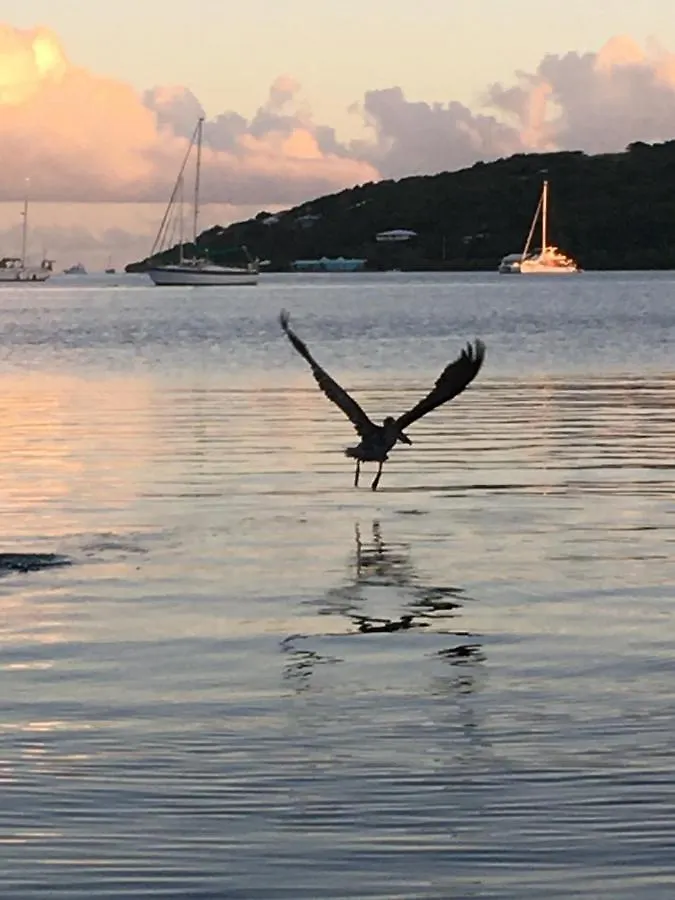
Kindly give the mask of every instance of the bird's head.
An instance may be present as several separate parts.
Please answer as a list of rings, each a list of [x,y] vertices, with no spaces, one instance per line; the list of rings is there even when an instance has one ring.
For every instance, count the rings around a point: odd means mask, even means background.
[[[397,441],[405,444],[412,445],[412,441],[398,428],[396,421],[393,417],[389,416],[383,420],[383,427],[387,433],[395,434]]]

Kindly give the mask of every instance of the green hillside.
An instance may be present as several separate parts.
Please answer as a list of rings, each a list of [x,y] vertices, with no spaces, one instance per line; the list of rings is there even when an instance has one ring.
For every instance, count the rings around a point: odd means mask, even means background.
[[[454,172],[370,183],[319,198],[274,216],[262,210],[254,219],[201,233],[197,247],[221,263],[243,262],[243,245],[252,256],[270,261],[269,271],[288,271],[292,260],[339,256],[365,258],[369,269],[438,270],[494,270],[502,256],[522,249],[545,177],[549,179],[549,240],[574,257],[583,269],[675,269],[675,140],[656,145],[633,143],[625,152],[590,156],[580,152],[517,155]],[[393,229],[411,229],[418,236],[407,243],[385,244],[375,242],[376,233]],[[157,256],[155,262],[176,261],[176,249]],[[140,271],[149,264],[148,260],[128,265],[126,271]]]

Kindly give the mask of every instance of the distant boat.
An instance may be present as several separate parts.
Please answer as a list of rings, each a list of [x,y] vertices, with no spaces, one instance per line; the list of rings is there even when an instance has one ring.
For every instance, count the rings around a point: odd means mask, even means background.
[[[86,269],[84,265],[80,262],[79,262],[65,269],[64,270],[64,274],[71,275],[84,275],[88,274]]]
[[[195,254],[197,247],[200,200],[201,159],[203,135],[203,118],[200,118],[187,151],[151,252],[150,257],[163,250],[169,242],[169,223],[176,224],[172,219],[173,208],[178,204],[179,258],[177,263],[151,266],[146,271],[156,286],[199,285],[207,286],[226,285],[257,285],[259,270],[258,263],[252,260],[245,266],[223,266],[215,263],[205,254],[187,259],[184,255],[183,224],[183,181],[184,171],[193,149],[196,145],[196,164],[193,209],[193,245]]]
[[[25,264],[24,259],[16,257],[5,257],[0,259],[0,283],[17,282],[44,282],[50,277],[53,272],[53,261],[45,259],[39,266],[31,266]]]
[[[116,269],[112,265],[112,257],[109,256],[108,261],[107,267],[105,269],[105,274],[116,274]]]
[[[548,181],[545,180],[523,252],[519,254],[509,254],[502,259],[498,268],[499,274],[573,274],[581,271],[576,262],[556,247],[547,243],[548,189]],[[541,223],[541,248],[530,252],[530,247],[538,219]]]
[[[27,263],[28,212],[29,208],[28,189],[29,180],[26,179],[26,192],[24,198],[22,215],[23,219],[22,228],[21,257],[5,257],[0,260],[0,283],[31,282],[45,282],[51,275],[53,271],[53,260],[43,259],[39,266],[32,266]]]

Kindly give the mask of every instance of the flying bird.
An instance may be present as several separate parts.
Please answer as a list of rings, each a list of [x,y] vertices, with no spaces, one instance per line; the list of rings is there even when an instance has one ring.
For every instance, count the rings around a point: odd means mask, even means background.
[[[358,488],[361,462],[377,462],[378,468],[370,489],[376,491],[380,480],[383,466],[391,449],[399,442],[413,445],[404,430],[417,420],[461,393],[478,374],[485,356],[485,346],[481,340],[476,340],[473,346],[469,343],[457,359],[447,365],[437,380],[432,390],[411,409],[397,418],[387,416],[381,425],[374,424],[357,402],[316,362],[305,344],[290,328],[290,317],[288,311],[282,310],[279,319],[281,326],[294,348],[309,364],[315,379],[327,398],[337,405],[351,421],[361,439],[360,444],[345,449],[345,456],[356,460],[354,486]]]

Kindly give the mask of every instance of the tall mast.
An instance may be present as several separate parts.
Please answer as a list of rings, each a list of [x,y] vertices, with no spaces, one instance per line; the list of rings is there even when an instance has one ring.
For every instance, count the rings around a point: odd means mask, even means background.
[[[536,209],[531,224],[523,251],[521,256],[521,260],[527,257],[538,219],[541,211],[543,195],[540,195]]]
[[[200,195],[201,163],[203,128],[204,117],[200,117],[198,122],[197,131],[197,147],[196,168],[195,181],[194,204],[193,237],[196,257],[198,230],[199,207]]]
[[[25,267],[26,260],[27,244],[28,209],[28,191],[30,179],[26,177],[25,182],[25,191],[22,216],[23,216],[22,233],[21,258],[21,266]]]
[[[182,173],[179,177],[179,264],[182,265],[184,260],[184,202],[183,187],[184,181]]]
[[[543,184],[542,199],[542,237],[541,241],[542,245],[542,252],[545,251],[547,244],[547,205],[548,181],[544,180]]]
[[[156,252],[161,251],[167,238],[169,224],[170,220],[174,229],[175,227],[175,220],[170,217],[174,208],[174,204],[179,194],[179,190],[182,190],[182,179],[186,166],[195,143],[196,137],[199,131],[199,125],[197,125],[191,139],[183,159],[178,176],[175,183],[151,250],[150,256],[154,256]]]

